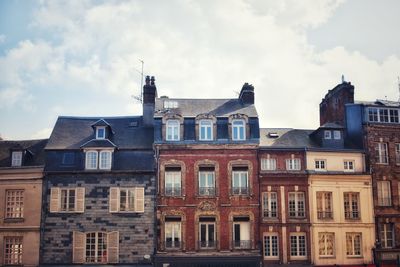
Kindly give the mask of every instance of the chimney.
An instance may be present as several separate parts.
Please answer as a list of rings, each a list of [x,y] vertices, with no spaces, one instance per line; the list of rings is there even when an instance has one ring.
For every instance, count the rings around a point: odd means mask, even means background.
[[[153,124],[154,113],[155,105],[155,99],[157,96],[157,90],[155,84],[155,80],[154,76],[146,76],[145,80],[145,84],[143,87],[143,119],[144,125],[148,126],[152,126]]]
[[[250,84],[246,83],[245,83],[242,88],[240,93],[239,98],[243,104],[254,104],[254,86]]]

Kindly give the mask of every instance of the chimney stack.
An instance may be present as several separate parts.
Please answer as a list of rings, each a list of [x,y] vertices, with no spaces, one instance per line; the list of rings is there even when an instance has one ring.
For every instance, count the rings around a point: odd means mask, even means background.
[[[157,90],[155,84],[155,80],[154,76],[146,76],[145,80],[145,84],[143,87],[143,119],[144,125],[151,126],[153,126],[154,120],[155,99],[157,96]]]
[[[250,84],[246,83],[245,83],[242,88],[240,93],[239,98],[243,104],[254,104],[254,86]]]

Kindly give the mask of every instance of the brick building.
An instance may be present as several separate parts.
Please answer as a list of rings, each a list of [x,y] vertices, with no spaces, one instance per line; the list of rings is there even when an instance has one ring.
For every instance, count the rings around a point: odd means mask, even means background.
[[[44,164],[44,150],[47,140],[28,140],[24,141],[0,141],[0,266],[16,265],[21,266],[38,266],[39,262],[40,226],[40,214],[42,203],[42,184]]]
[[[260,258],[259,233],[259,198],[257,150],[259,141],[259,130],[258,117],[254,104],[254,87],[245,83],[238,99],[195,99],[157,98],[155,104],[155,145],[158,170],[157,217],[157,254],[155,260],[155,266],[234,266],[258,266]]]

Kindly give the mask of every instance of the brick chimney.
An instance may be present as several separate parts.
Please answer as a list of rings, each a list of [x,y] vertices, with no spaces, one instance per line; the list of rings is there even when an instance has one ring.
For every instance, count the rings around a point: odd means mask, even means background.
[[[153,125],[154,121],[155,98],[157,97],[157,90],[155,84],[155,80],[154,76],[146,76],[145,80],[145,84],[143,87],[143,119],[144,125],[151,126]]]
[[[254,86],[250,84],[246,83],[243,86],[239,95],[239,98],[243,104],[254,104]]]

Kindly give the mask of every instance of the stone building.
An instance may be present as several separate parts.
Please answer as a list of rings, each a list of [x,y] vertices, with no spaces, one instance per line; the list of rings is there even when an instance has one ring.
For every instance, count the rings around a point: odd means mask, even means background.
[[[164,97],[156,99],[154,119],[155,123],[155,133],[154,138],[158,170],[157,215],[157,253],[154,266],[258,266],[260,259],[259,232],[259,196],[257,151],[259,140],[259,128],[258,117],[254,104],[254,87],[245,83],[237,99],[180,99]]]
[[[47,140],[28,140],[24,141],[0,141],[0,265],[38,266],[39,262],[40,226],[40,214],[42,203],[42,185],[44,162],[44,150]]]

